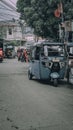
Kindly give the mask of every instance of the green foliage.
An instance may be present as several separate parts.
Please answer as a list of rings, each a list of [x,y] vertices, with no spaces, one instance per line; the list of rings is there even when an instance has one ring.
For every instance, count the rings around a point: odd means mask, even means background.
[[[60,4],[60,0],[18,0],[17,3],[17,11],[20,12],[21,16],[21,19],[24,19],[28,25],[32,27],[33,29],[34,27],[34,32],[37,36],[41,36],[46,38],[50,37],[56,40],[58,40],[59,23],[61,22],[61,18],[56,18],[54,14],[54,12],[58,7],[59,2]],[[61,0],[63,4],[63,16],[65,20],[72,19],[73,17],[73,4],[68,0]]]

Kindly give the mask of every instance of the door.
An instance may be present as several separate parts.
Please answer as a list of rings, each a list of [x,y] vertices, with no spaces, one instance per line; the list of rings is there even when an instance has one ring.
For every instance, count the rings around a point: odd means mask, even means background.
[[[32,50],[32,54],[31,67],[31,73],[38,79],[40,79],[40,47],[36,47]]]

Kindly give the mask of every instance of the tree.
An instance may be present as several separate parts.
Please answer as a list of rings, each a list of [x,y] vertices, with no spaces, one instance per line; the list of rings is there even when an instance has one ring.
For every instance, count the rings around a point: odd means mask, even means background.
[[[17,11],[20,12],[21,16],[20,18],[25,20],[27,24],[33,28],[34,28],[34,33],[38,36],[42,36],[40,37],[46,38],[50,37],[56,40],[58,40],[59,36],[58,37],[59,24],[61,21],[61,17],[57,18],[59,17],[55,17],[54,12],[58,7],[58,5],[60,2],[60,0],[18,0],[17,3]],[[64,13],[63,14],[64,19],[69,19],[73,17],[72,10],[72,6],[73,6],[69,0],[61,0],[63,4],[63,9]]]

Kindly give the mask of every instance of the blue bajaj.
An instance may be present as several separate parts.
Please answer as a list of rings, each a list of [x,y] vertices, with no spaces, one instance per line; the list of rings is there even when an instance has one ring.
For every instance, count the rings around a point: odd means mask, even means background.
[[[64,79],[67,61],[65,47],[63,43],[50,43],[47,41],[46,41],[39,43],[35,43],[32,48],[30,61],[28,71],[28,78],[31,80],[33,77],[34,75],[37,79],[44,80],[48,80],[53,82],[54,86],[57,86],[58,84],[58,80],[63,79]]]

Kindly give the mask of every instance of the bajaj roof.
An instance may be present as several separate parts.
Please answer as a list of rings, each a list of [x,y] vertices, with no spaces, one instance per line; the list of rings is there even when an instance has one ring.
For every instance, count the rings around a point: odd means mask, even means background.
[[[63,44],[65,43],[55,42],[44,41],[42,41],[44,42],[37,42],[33,45],[35,46],[39,46],[46,45],[50,45],[51,47],[51,45],[55,46],[59,46],[57,45],[61,46],[65,45]]]
[[[67,43],[67,46],[72,47],[73,47],[73,43],[71,42],[72,43]]]

